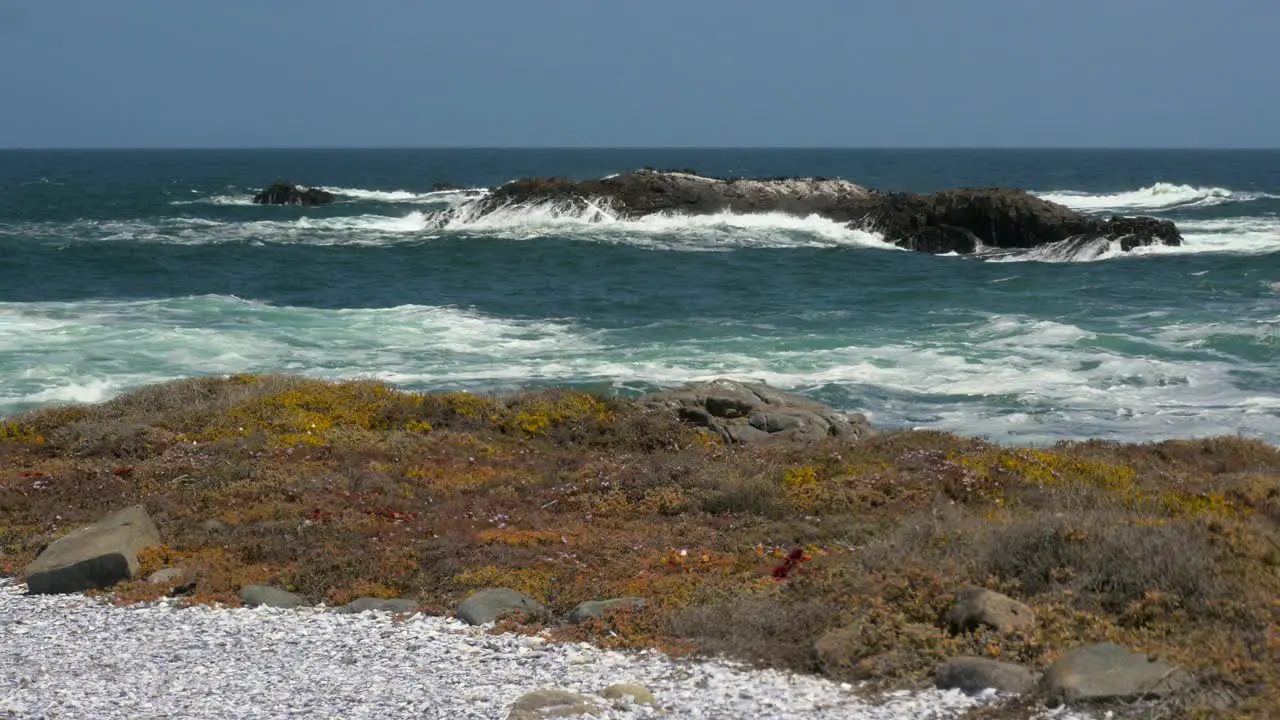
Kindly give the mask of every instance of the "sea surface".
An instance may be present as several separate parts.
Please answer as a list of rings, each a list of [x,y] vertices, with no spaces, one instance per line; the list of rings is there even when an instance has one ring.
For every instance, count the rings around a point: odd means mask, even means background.
[[[763,381],[865,414],[880,428],[939,428],[1027,446],[1088,437],[1133,441],[1238,434],[1280,442],[1280,151],[612,150],[290,150],[286,151],[0,151],[0,416],[51,404],[100,401],[137,386],[192,375],[283,372],[325,378],[379,378],[411,389],[484,391],[550,385],[583,387],[628,395],[714,376]],[[602,176],[644,166],[690,168],[725,176],[837,176],[882,189],[930,191],[962,186],[1015,186],[1091,214],[1151,214],[1178,222],[1186,245],[1122,253],[1107,247],[1074,256],[1053,247],[1006,256],[931,256],[893,249],[876,236],[818,218],[777,215],[661,216],[632,221],[531,207],[429,229],[429,214],[466,201],[475,193],[431,190],[437,182],[480,191],[528,175]],[[340,202],[319,208],[253,206],[250,194],[278,178],[330,189]]]

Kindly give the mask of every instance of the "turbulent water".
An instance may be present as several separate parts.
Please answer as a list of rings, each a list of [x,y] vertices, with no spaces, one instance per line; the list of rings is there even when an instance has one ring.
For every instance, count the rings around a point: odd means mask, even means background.
[[[724,376],[770,382],[867,415],[880,427],[939,428],[1026,445],[1086,437],[1138,440],[1238,433],[1280,442],[1280,152],[926,151],[462,151],[0,152],[0,416],[46,404],[103,400],[129,388],[183,376],[245,372],[287,372],[327,378],[373,376],[414,389],[502,389],[532,385],[573,385],[630,395],[691,380]],[[530,175],[602,176],[643,166],[692,167],[713,175],[834,175],[882,189],[929,191],[961,186],[1014,185],[1088,213],[1152,214],[1177,221],[1186,244],[1122,253],[1107,244],[974,257],[936,257],[893,249],[875,235],[818,218],[769,215],[665,216],[620,222],[603,207],[571,214],[549,207],[522,208],[482,217],[465,214],[438,229],[430,216],[510,179]],[[319,208],[253,206],[252,192],[281,177],[334,191],[340,202]],[[469,190],[432,192],[443,181]]]

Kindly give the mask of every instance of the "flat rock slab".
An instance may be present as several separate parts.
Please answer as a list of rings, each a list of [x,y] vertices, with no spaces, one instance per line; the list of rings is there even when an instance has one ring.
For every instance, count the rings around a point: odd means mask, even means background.
[[[239,594],[242,604],[246,607],[257,607],[261,606],[286,609],[301,607],[307,604],[301,596],[278,588],[260,585],[252,585],[241,588]]]
[[[958,689],[969,695],[976,695],[990,689],[1005,693],[1023,694],[1031,690],[1036,684],[1036,676],[1032,671],[1020,665],[979,657],[960,657],[939,664],[935,670],[935,685],[941,689]]]
[[[142,506],[136,505],[111,514],[92,524],[77,529],[48,545],[25,570],[29,593],[35,594],[61,594],[108,588],[119,582],[135,578],[139,568],[138,555],[143,550],[161,545],[158,530]]]
[[[635,608],[642,607],[646,604],[645,599],[637,597],[627,597],[604,600],[582,602],[569,613],[567,619],[569,623],[576,624],[601,616],[613,609],[631,607]]]
[[[1191,675],[1178,667],[1155,660],[1112,643],[1101,643],[1077,649],[1062,657],[1048,668],[1041,679],[1040,689],[1052,704],[1069,704],[1106,701],[1124,701],[1167,696],[1186,688],[1194,682]]]
[[[388,598],[362,597],[342,606],[335,608],[335,612],[344,613],[357,613],[369,611],[380,612],[386,612],[398,614],[407,614],[416,612],[418,606],[416,602],[410,599],[400,598]]]
[[[588,697],[562,690],[546,689],[528,693],[520,697],[513,705],[508,715],[508,720],[537,720],[549,718],[592,716],[598,715],[603,709]]]
[[[641,398],[642,404],[673,409],[682,420],[714,431],[727,443],[745,444],[774,438],[798,441],[814,441],[829,437],[859,439],[872,433],[865,416],[855,413],[843,413],[799,395],[784,392],[760,383],[748,383],[725,379],[717,379],[712,381],[692,383],[673,390],[651,394]]]
[[[456,613],[457,618],[470,625],[479,625],[495,622],[502,616],[516,612],[537,613],[545,612],[546,608],[540,603],[532,598],[509,588],[490,588],[475,593],[461,603]]]

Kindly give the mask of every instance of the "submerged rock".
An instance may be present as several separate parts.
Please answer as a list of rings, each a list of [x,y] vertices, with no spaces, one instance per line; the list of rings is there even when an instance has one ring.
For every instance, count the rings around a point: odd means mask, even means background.
[[[328,204],[334,202],[335,198],[333,194],[323,190],[304,187],[293,183],[277,182],[255,195],[252,201],[256,204],[281,205],[315,205]]]

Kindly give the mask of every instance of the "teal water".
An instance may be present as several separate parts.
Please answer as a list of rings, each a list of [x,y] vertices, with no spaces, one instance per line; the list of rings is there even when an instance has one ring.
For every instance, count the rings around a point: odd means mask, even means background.
[[[633,394],[690,380],[721,376],[768,381],[868,415],[877,426],[939,428],[1027,445],[1088,436],[1132,440],[1238,433],[1280,442],[1280,152],[680,150],[514,150],[300,151],[0,152],[0,415],[53,403],[103,400],[132,387],[182,376],[244,372],[288,372],[320,377],[377,377],[415,389],[502,389],[531,385],[573,385]],[[1001,257],[935,257],[889,249],[875,236],[822,220],[774,215],[651,218],[628,222],[566,216],[539,207],[428,230],[427,214],[467,200],[468,194],[431,192],[437,181],[479,190],[525,175],[601,176],[643,166],[694,168],[713,175],[838,175],[873,187],[925,191],[961,186],[1015,185],[1091,213],[1153,214],[1176,220],[1188,242],[1182,247],[1074,258],[1049,249]],[[281,177],[336,190],[341,202],[324,208],[254,207],[248,200],[253,191]]]

